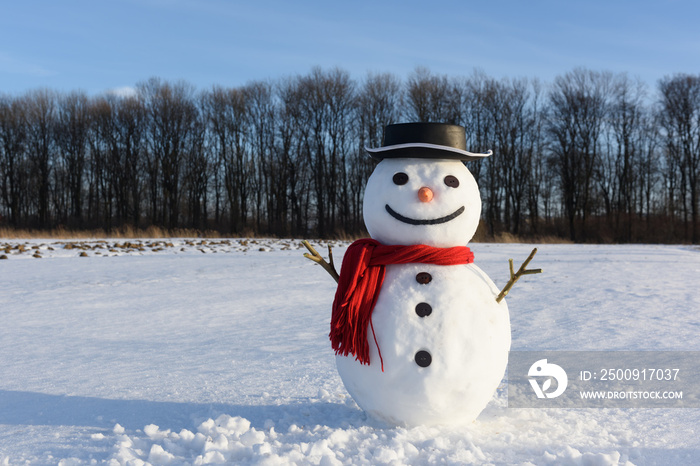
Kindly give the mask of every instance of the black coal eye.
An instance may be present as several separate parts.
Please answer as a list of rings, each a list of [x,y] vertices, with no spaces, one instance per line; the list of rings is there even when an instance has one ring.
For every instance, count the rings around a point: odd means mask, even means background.
[[[449,175],[444,178],[444,182],[448,187],[457,188],[459,185],[459,181],[455,176]]]
[[[407,183],[408,181],[408,175],[402,172],[398,172],[400,173],[396,173],[393,177],[393,180],[394,184],[399,185],[403,185]]]

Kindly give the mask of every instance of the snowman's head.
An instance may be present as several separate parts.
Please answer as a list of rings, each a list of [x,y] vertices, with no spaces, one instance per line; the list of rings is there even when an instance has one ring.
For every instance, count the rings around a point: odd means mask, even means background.
[[[436,247],[464,246],[473,237],[478,225],[481,209],[481,201],[478,187],[473,177],[462,161],[446,159],[396,158],[386,158],[379,163],[368,180],[364,196],[363,214],[366,226],[371,237],[384,244],[408,245],[423,244]]]

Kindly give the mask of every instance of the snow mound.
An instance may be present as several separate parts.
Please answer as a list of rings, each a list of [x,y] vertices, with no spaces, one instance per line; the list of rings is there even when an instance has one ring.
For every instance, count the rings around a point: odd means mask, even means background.
[[[632,444],[631,436],[621,426],[613,433],[601,427],[597,418],[582,423],[573,415],[549,415],[534,417],[523,409],[519,415],[509,417],[510,424],[494,417],[476,423],[471,429],[452,429],[435,427],[397,428],[387,429],[360,423],[346,428],[335,428],[323,425],[304,426],[293,423],[278,430],[271,419],[261,431],[251,426],[251,421],[239,416],[221,415],[203,422],[194,430],[185,429],[175,432],[152,425],[146,426],[143,431],[132,435],[120,434],[117,438],[108,464],[118,465],[245,464],[274,465],[302,464],[323,465],[356,465],[451,464],[496,463],[500,464],[579,465],[595,466],[629,464],[639,460],[639,452],[633,448],[616,449],[615,444],[621,442]],[[521,428],[539,423],[543,431],[533,437]],[[548,447],[541,445],[546,434]],[[568,445],[573,438],[575,446]]]

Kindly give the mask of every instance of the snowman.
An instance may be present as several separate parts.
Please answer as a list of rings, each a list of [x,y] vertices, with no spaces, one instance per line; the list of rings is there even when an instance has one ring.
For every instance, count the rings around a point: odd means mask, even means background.
[[[499,290],[492,281],[474,262],[474,256],[466,245],[474,235],[480,218],[481,202],[477,183],[462,161],[480,160],[492,153],[476,154],[466,151],[465,129],[460,126],[436,123],[405,123],[386,126],[383,147],[366,150],[379,162],[367,182],[363,207],[364,222],[371,238],[356,241],[348,249],[343,260],[333,307],[330,338],[336,354],[337,369],[348,392],[360,407],[372,417],[389,424],[402,426],[462,424],[472,422],[490,401],[505,373],[511,341],[509,313],[505,300],[497,299]],[[331,274],[335,273],[334,265],[327,263],[306,243],[313,255],[305,255],[323,265]]]

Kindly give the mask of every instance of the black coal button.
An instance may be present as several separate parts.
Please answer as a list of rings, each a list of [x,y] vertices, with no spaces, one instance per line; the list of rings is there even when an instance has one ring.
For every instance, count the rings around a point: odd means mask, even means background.
[[[426,272],[421,272],[416,275],[416,281],[421,284],[427,284],[431,282],[432,278],[431,274],[430,274]]]
[[[432,358],[429,352],[424,350],[423,350],[416,352],[415,358],[415,362],[421,367],[427,367],[431,364],[432,360]]]
[[[415,310],[416,314],[420,317],[424,317],[429,316],[432,312],[432,308],[428,303],[422,302],[418,304],[417,304],[415,308]]]

